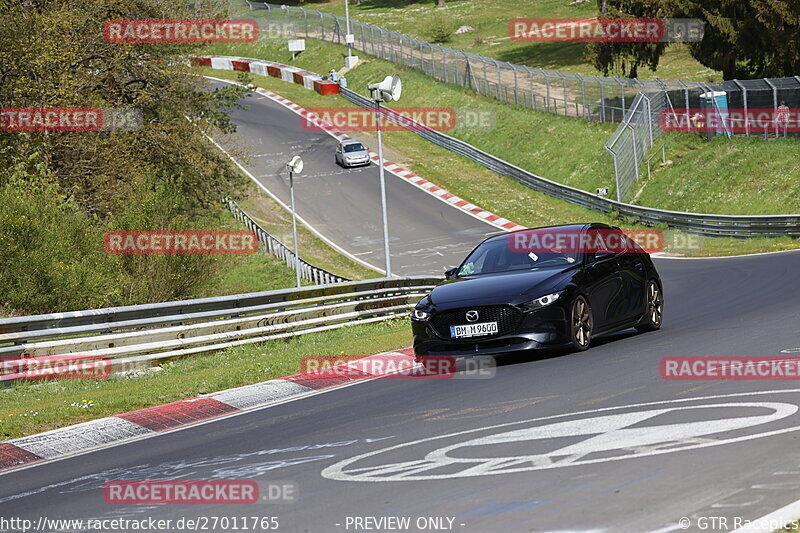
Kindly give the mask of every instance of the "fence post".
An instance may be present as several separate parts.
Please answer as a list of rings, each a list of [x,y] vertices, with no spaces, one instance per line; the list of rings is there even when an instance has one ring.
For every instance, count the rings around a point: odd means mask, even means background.
[[[606,145],[604,147],[608,152],[612,154],[614,166],[615,180],[615,184],[617,201],[621,203],[620,183],[617,157],[617,153],[613,149]]]
[[[586,106],[585,83],[585,79],[582,75],[578,74],[579,79],[581,84],[581,97],[583,112],[583,118],[587,118]]]
[[[634,129],[629,122],[626,126],[630,129],[632,137],[632,141],[634,160],[635,178],[637,182],[639,178],[639,169],[638,154],[636,137],[635,133],[635,129]]]
[[[625,94],[625,87],[621,80],[617,77],[614,77],[614,78],[620,86],[621,90],[621,103],[622,117],[624,117],[620,120],[624,120],[625,113],[627,109],[625,103],[626,105]]]
[[[559,71],[557,71],[558,75],[562,78],[564,97],[564,111],[565,117],[567,114],[568,108],[567,104],[568,100],[567,85],[567,80],[565,76]]]
[[[496,87],[496,99],[500,100],[499,99],[499,88],[502,84],[501,69],[499,63],[495,60],[493,60],[497,70],[498,79],[498,83]]]
[[[606,113],[605,104],[604,85],[602,81],[599,76],[595,75],[595,77],[598,81],[599,86],[600,90],[601,114],[601,122],[605,122],[605,115]]]
[[[473,76],[470,62],[466,52],[462,51],[462,55],[464,56],[465,64],[464,81],[464,85],[468,88],[472,89],[472,80]]]
[[[543,73],[545,77],[546,81],[546,103],[545,107],[547,112],[550,112],[550,78],[548,73],[549,72],[543,69],[540,69]]]
[[[518,105],[518,80],[517,69],[515,65],[511,64],[508,65],[511,65],[514,72],[514,101],[515,105]]]
[[[531,103],[531,108],[535,110],[536,109],[535,100],[534,76],[532,69],[526,66],[524,67],[528,70],[530,77],[530,81]]]
[[[648,97],[641,93],[643,99],[646,103],[647,107],[647,121],[649,129],[649,141],[651,149],[654,145],[653,134],[652,115],[652,111],[650,101]]]
[[[678,79],[678,83],[683,87],[684,91],[685,105],[686,123],[689,124],[689,118],[690,120],[689,113],[689,90],[687,85],[682,81]]]
[[[745,131],[747,136],[751,135],[750,134],[749,124],[748,105],[748,101],[747,88],[740,83],[738,79],[733,79],[734,83],[742,90],[743,96],[743,103],[745,115]]]
[[[770,82],[768,78],[763,78],[766,83],[772,88],[773,92],[773,96],[774,112],[773,116],[776,116],[778,104],[778,100],[777,89],[775,85]],[[779,136],[779,130],[778,121],[774,119],[775,129],[775,133],[777,139]]]
[[[487,63],[486,58],[485,58],[481,56],[481,60],[483,64],[484,89],[484,95],[488,95],[488,82],[487,67]]]

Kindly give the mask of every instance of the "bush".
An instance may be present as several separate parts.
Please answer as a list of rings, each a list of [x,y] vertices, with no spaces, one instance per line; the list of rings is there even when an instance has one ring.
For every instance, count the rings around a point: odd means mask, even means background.
[[[426,29],[425,34],[428,40],[434,43],[444,43],[450,41],[454,32],[452,26],[445,20],[441,17],[437,16],[432,18]]]
[[[223,268],[235,261],[234,257],[226,255],[188,254],[122,254],[117,256],[125,285],[121,297],[123,303],[130,304],[171,300],[189,297],[205,284]],[[224,217],[221,201],[217,210],[210,209],[200,212],[196,210],[188,211],[184,208],[185,191],[180,185],[168,180],[153,180],[152,184],[145,182],[138,184],[132,191],[126,208],[114,218],[111,229],[129,231],[175,230],[173,231],[244,229],[231,217]]]
[[[103,234],[89,216],[76,207],[54,182],[41,174],[24,176],[18,171],[0,187],[0,307],[21,314],[33,314],[106,306],[117,300],[119,286],[114,264],[103,251]]]

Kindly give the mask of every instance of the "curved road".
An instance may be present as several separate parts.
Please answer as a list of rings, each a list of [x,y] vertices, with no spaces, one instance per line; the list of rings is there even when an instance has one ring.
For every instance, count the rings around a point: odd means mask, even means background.
[[[289,177],[284,165],[295,155],[301,155],[305,164],[302,174],[295,177],[295,195],[298,214],[320,233],[357,258],[379,269],[385,268],[378,166],[374,163],[364,167],[345,169],[334,163],[334,152],[338,141],[325,131],[310,131],[303,126],[300,116],[263,96],[255,94],[242,101],[249,110],[233,110],[230,115],[238,127],[235,142],[249,152],[248,160],[241,163],[256,180],[289,206]],[[394,275],[441,275],[444,268],[457,265],[470,250],[486,236],[502,230],[453,207],[402,179],[386,172],[387,198],[392,269]],[[219,81],[209,86],[223,86]],[[370,146],[375,152],[378,146]]]
[[[474,532],[581,531],[632,532],[679,531],[678,519],[712,516],[758,518],[797,499],[800,488],[800,388],[793,381],[665,381],[659,375],[659,360],[666,356],[781,356],[781,350],[799,347],[800,252],[766,256],[707,260],[659,260],[667,300],[663,330],[648,334],[622,333],[594,345],[587,353],[507,359],[491,380],[376,380],[72,458],[0,475],[0,506],[5,517],[115,517],[248,516],[255,513],[280,517],[280,531],[313,532],[355,531],[345,528],[347,516],[453,517],[452,531]],[[107,479],[282,479],[298,483],[300,501],[264,507],[113,506],[103,503],[102,486]]]

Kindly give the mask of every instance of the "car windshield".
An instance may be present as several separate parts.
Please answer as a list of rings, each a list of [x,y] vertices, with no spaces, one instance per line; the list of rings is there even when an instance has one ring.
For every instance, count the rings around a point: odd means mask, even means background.
[[[518,251],[513,248],[510,236],[503,236],[484,242],[471,253],[458,270],[458,277],[472,276],[504,272],[548,268],[555,268],[568,266],[581,260],[581,254],[570,251],[553,250],[549,251],[530,251],[526,250]]]
[[[365,149],[363,145],[359,143],[355,143],[357,144],[352,144],[344,145],[344,152],[348,153],[353,152],[364,151]]]

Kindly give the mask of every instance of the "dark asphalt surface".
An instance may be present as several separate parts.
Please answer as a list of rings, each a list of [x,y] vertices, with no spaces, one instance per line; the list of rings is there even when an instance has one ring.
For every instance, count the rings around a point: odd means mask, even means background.
[[[590,531],[627,532],[677,531],[680,517],[692,518],[691,531],[699,531],[697,517],[726,516],[729,527],[705,531],[730,531],[734,518],[756,519],[799,498],[800,487],[800,386],[794,381],[666,381],[659,376],[659,360],[666,356],[781,356],[781,350],[799,347],[800,252],[755,257],[705,260],[657,260],[665,288],[665,320],[661,331],[644,334],[625,332],[598,341],[585,353],[518,356],[504,360],[493,379],[413,380],[376,380],[132,443],[0,476],[0,514],[5,517],[48,518],[226,516],[278,516],[281,531],[302,532],[356,531],[345,527],[347,517],[385,516],[434,517],[454,517],[452,532]],[[299,484],[299,502],[261,506],[115,506],[104,503],[101,486],[108,479],[240,479],[289,480]],[[413,527],[405,531],[448,531]]]
[[[334,154],[338,141],[324,131],[310,131],[303,127],[300,116],[261,95],[255,94],[242,102],[249,110],[234,110],[231,115],[238,128],[234,142],[250,154],[242,163],[255,178],[286,204],[290,204],[289,177],[284,165],[295,155],[301,156],[304,162],[302,174],[295,177],[295,197],[298,214],[320,233],[354,256],[380,269],[385,267],[381,208],[379,172],[376,164],[345,169],[335,163]],[[441,275],[444,268],[458,265],[467,253],[486,236],[502,230],[450,206],[402,179],[386,172],[386,181],[390,245],[393,275]],[[212,82],[210,86],[224,86],[219,82]],[[367,146],[376,152],[378,146]]]

